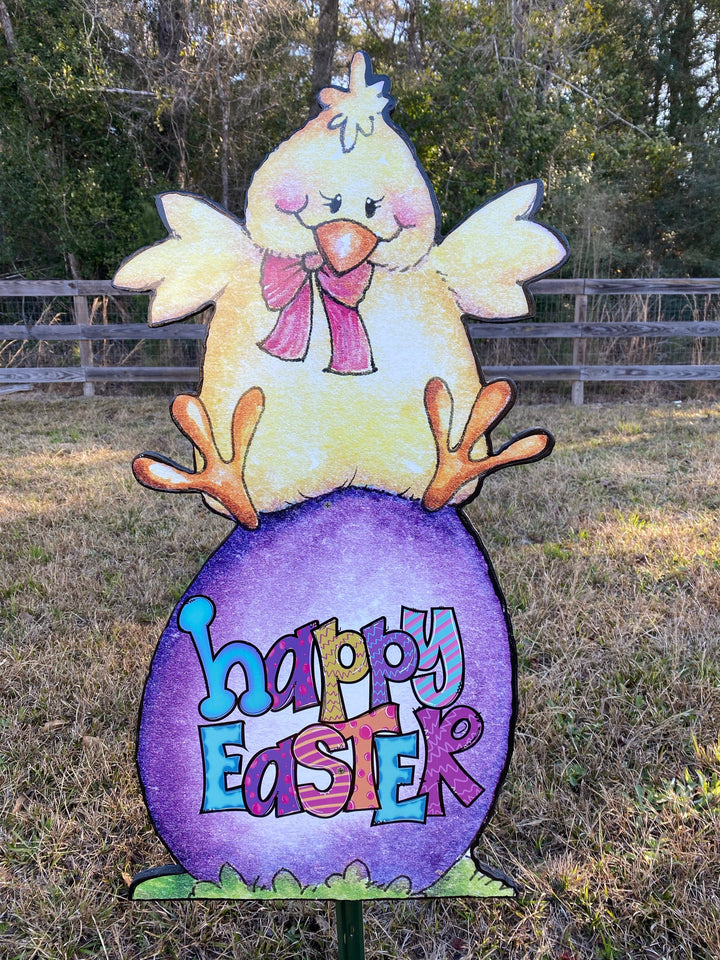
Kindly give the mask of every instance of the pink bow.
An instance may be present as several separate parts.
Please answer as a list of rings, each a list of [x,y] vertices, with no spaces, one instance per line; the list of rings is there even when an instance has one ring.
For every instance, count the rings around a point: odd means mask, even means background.
[[[375,371],[368,335],[357,309],[371,282],[373,267],[366,261],[343,274],[338,274],[317,254],[309,254],[302,258],[282,257],[267,252],[262,265],[261,282],[263,297],[268,308],[273,311],[279,310],[280,314],[272,331],[258,346],[273,356],[286,360],[303,360],[308,352],[312,320],[312,296],[311,273],[316,271],[322,301],[330,328],[331,344],[331,360],[327,371],[342,374],[363,374]]]

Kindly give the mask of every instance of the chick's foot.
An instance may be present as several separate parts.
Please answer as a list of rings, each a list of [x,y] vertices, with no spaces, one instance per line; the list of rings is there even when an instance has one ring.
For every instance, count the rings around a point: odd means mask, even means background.
[[[450,444],[450,433],[452,422],[453,400],[448,386],[440,378],[432,378],[425,387],[425,407],[437,450],[437,465],[434,477],[423,495],[422,504],[429,511],[438,510],[449,503],[461,487],[473,480],[481,480],[490,473],[507,466],[541,459],[550,453],[554,444],[553,438],[545,431],[538,429],[516,435],[494,454],[492,450],[489,434],[513,406],[515,399],[514,385],[506,380],[497,380],[482,387],[476,399],[459,443],[454,448]],[[474,446],[484,435],[486,443],[486,455],[478,459],[472,459],[471,454]]]
[[[249,496],[244,479],[244,467],[248,449],[264,407],[265,399],[261,388],[253,387],[240,398],[233,414],[232,425],[232,455],[229,461],[223,460],[216,445],[209,416],[201,400],[197,396],[182,394],[176,397],[172,404],[171,413],[176,424],[198,450],[204,462],[204,467],[196,472],[186,469],[171,461],[153,454],[140,454],[133,462],[133,472],[140,483],[152,489],[173,492],[198,492],[214,497],[246,529],[256,529],[259,524],[258,516]]]

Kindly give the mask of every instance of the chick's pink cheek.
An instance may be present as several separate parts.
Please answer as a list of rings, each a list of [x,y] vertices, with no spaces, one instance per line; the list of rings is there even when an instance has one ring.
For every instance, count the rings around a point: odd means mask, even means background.
[[[306,206],[308,198],[306,192],[300,185],[292,183],[280,183],[274,188],[273,195],[274,202],[277,209],[284,213],[293,214],[300,212]]]
[[[413,202],[413,197],[402,197],[392,202],[392,213],[398,225],[404,229],[415,227],[418,221],[417,201]]]

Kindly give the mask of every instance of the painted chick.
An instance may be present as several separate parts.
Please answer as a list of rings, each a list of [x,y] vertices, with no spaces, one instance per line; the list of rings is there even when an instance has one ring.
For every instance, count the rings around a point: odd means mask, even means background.
[[[520,435],[494,454],[488,434],[514,403],[513,386],[503,380],[484,385],[461,317],[508,318],[530,316],[530,302],[523,285],[557,267],[567,255],[560,237],[532,219],[543,197],[540,181],[522,184],[479,208],[440,243],[438,202],[410,144],[390,120],[389,79],[373,74],[368,56],[358,52],[350,64],[349,91],[329,87],[320,93],[321,112],[270,154],[254,176],[248,192],[245,224],[206,200],[179,192],[162,195],[157,203],[170,236],[123,263],[113,282],[120,288],[151,292],[150,325],[176,322],[214,303],[198,397],[182,394],[173,402],[172,417],[196,447],[196,473],[151,453],[136,458],[133,471],[144,485],[161,490],[202,492],[208,503],[250,529],[258,525],[258,515],[349,485],[378,489],[421,500],[429,511],[468,499],[486,474],[509,464],[538,459],[550,453],[552,439],[541,429]]]

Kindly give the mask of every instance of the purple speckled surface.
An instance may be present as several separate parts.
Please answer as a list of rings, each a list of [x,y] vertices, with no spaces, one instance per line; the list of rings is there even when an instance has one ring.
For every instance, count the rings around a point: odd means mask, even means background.
[[[228,862],[248,881],[268,886],[279,869],[289,869],[303,884],[320,883],[358,858],[367,865],[372,881],[384,884],[399,876],[409,876],[415,893],[431,884],[467,850],[487,816],[506,764],[513,720],[513,656],[503,606],[480,549],[452,507],[429,515],[417,503],[386,494],[350,489],[263,518],[259,531],[236,530],[209,559],[173,613],[158,645],[144,694],[139,735],[138,764],[148,807],[159,835],[182,866],[196,878],[217,880],[221,866]],[[203,791],[198,705],[207,692],[192,639],[177,626],[177,613],[184,600],[199,593],[212,599],[218,612],[211,628],[214,650],[234,639],[252,643],[264,654],[277,639],[312,620],[338,619],[340,630],[357,630],[378,617],[387,617],[388,629],[399,629],[401,608],[454,607],[465,654],[465,685],[456,703],[474,707],[484,718],[484,732],[477,745],[460,756],[463,765],[485,790],[467,809],[445,788],[445,817],[428,817],[426,823],[400,822],[371,826],[372,811],[345,812],[326,820],[304,812],[279,819],[273,814],[259,819],[242,810],[200,813]],[[296,713],[291,708],[246,720],[247,762],[252,754],[318,720],[318,707]],[[418,706],[409,683],[391,684],[392,699],[399,704],[402,732],[419,729],[413,712]],[[344,686],[353,716],[368,707],[369,681]],[[399,798],[415,796],[423,763],[423,739],[420,735],[421,756],[415,763],[414,784],[400,788]],[[242,718],[236,709],[223,723]]]

